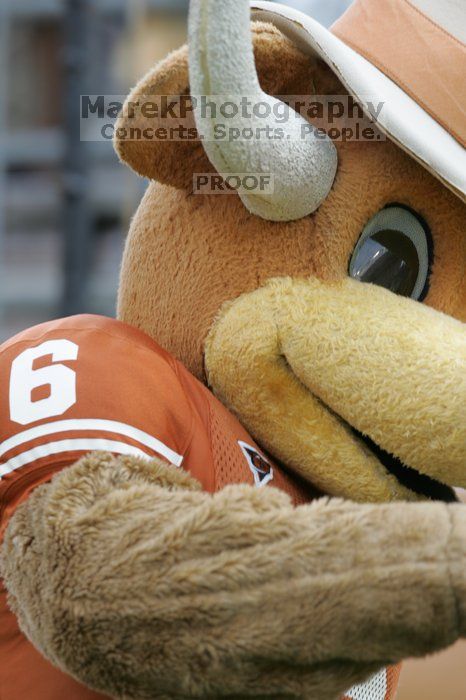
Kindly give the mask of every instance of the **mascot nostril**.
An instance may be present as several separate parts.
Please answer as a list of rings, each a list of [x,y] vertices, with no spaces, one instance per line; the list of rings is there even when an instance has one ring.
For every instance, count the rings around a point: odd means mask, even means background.
[[[5,700],[52,700],[262,698],[304,700],[394,700],[402,660],[432,654],[466,637],[466,508],[455,501],[454,487],[466,487],[466,180],[464,86],[466,5],[455,0],[358,0],[330,31],[304,14],[275,3],[253,2],[252,17],[246,0],[192,0],[189,44],[152,69],[127,98],[132,105],[175,95],[173,111],[149,119],[147,110],[121,112],[115,146],[122,160],[151,182],[131,224],[121,271],[117,320],[88,315],[53,321],[21,333],[0,348],[0,520],[2,584],[0,588],[0,693]],[[265,130],[278,138],[226,140],[216,137],[220,117],[206,119],[196,100],[205,96],[218,108],[224,96],[233,107],[244,97],[270,110]],[[332,124],[287,109],[300,94],[323,106],[335,101],[358,107],[358,120],[373,119],[363,138],[331,138]],[[200,174],[206,182],[252,175],[275,178],[273,190],[215,196],[195,188]],[[257,114],[233,119],[234,130],[246,133],[261,125]],[[192,138],[125,138],[159,128]],[[276,124],[284,109],[286,125]]]

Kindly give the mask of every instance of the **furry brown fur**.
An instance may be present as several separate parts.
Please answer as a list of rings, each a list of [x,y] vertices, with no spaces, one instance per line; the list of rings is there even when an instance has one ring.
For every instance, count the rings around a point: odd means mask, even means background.
[[[160,464],[100,455],[85,459],[36,491],[11,522],[5,542],[3,567],[12,606],[29,637],[49,659],[90,686],[119,698],[145,699],[162,698],[272,697],[332,700],[388,662],[395,662],[413,652],[424,654],[444,647],[466,632],[466,510],[462,506],[416,505],[359,506],[336,500],[293,508],[287,496],[275,490],[233,485],[213,496],[200,492],[192,480]]]
[[[371,216],[388,203],[396,202],[411,207],[425,218],[433,233],[435,250],[434,274],[426,304],[466,321],[466,238],[464,234],[465,206],[438,181],[390,142],[337,142],[339,165],[335,184],[329,196],[315,214],[297,222],[272,224],[248,214],[237,196],[192,195],[192,172],[212,172],[212,167],[199,143],[127,141],[117,139],[116,144],[120,157],[139,173],[178,188],[179,192],[154,183],[150,185],[132,223],[123,264],[119,301],[119,316],[127,322],[141,328],[183,361],[196,376],[203,378],[203,342],[221,305],[279,275],[304,277],[312,275],[329,280],[346,278],[350,255],[365,225]],[[312,63],[271,25],[255,23],[254,38],[258,73],[264,90],[281,95],[320,94],[344,94],[344,90],[326,66]],[[138,84],[127,100],[134,102],[148,94],[188,94],[187,49],[181,49],[153,70]],[[118,126],[129,127],[133,121],[121,118]]]
[[[203,358],[204,340],[222,304],[256,288],[271,278],[279,276],[306,277],[313,275],[326,280],[344,279],[347,275],[351,253],[367,221],[382,207],[391,202],[398,202],[411,207],[423,215],[433,231],[435,259],[430,291],[426,303],[461,320],[466,320],[466,237],[464,233],[465,206],[430,175],[390,143],[360,143],[339,145],[339,166],[336,183],[328,198],[314,215],[294,223],[269,223],[249,214],[236,196],[196,195],[151,183],[132,223],[123,262],[119,300],[119,317],[144,330],[185,363],[198,377],[203,378]]]

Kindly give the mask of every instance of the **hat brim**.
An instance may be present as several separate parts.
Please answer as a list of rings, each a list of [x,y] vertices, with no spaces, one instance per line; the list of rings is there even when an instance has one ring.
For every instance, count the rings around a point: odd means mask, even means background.
[[[302,51],[319,57],[332,69],[355,100],[365,109],[365,99],[384,103],[376,121],[378,129],[440,180],[462,200],[466,202],[466,149],[413,99],[381,71],[315,20],[302,12],[280,4],[260,0],[251,3],[252,19],[272,23]]]

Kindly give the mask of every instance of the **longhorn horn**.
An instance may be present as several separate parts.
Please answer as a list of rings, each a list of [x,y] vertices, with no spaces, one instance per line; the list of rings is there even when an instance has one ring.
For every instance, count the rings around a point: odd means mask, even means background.
[[[308,122],[290,108],[288,121],[282,122],[283,103],[261,91],[255,65],[250,24],[250,8],[248,0],[191,0],[189,24],[189,44],[190,82],[197,128],[208,158],[220,174],[260,174],[273,176],[273,193],[256,192],[239,194],[247,209],[252,213],[268,220],[285,221],[300,219],[315,211],[328,195],[334,181],[337,165],[337,153],[334,145],[327,136],[316,136],[315,130],[311,130]],[[246,126],[253,129],[262,128],[260,138],[232,140],[217,137],[216,125],[220,123],[239,128],[241,134]],[[252,110],[245,116],[241,107],[241,98],[268,104],[270,115],[266,119],[254,115]],[[218,107],[227,100],[240,107],[237,117],[225,119],[219,116]],[[217,115],[209,109],[201,109],[201,99],[204,95],[216,107]],[[277,138],[278,129],[282,131],[283,137]],[[267,125],[269,136],[264,135]]]

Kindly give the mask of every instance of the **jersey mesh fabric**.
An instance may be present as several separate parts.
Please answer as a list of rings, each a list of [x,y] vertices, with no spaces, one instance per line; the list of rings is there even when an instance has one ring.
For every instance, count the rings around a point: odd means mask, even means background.
[[[231,431],[225,431],[225,426],[221,426],[221,419],[218,413],[210,407],[210,417],[211,433],[212,451],[217,465],[216,482],[215,487],[219,490],[228,485],[236,482],[243,466],[239,464],[239,456],[236,450],[231,450],[231,435],[227,434]],[[252,475],[246,474],[248,481]]]
[[[383,670],[364,683],[353,687],[342,700],[395,700],[397,692],[399,678],[401,667],[397,666]]]
[[[296,505],[308,502],[315,496],[315,492],[306,484],[300,483],[289,475],[269,457],[259,449],[250,436],[240,427],[238,422],[231,413],[209,393],[211,442],[214,464],[215,480],[215,489],[218,490],[232,483],[248,483],[260,487],[269,486],[278,488],[288,493]],[[263,467],[267,473],[263,482],[258,476],[260,472],[254,465],[253,454],[264,462]]]

